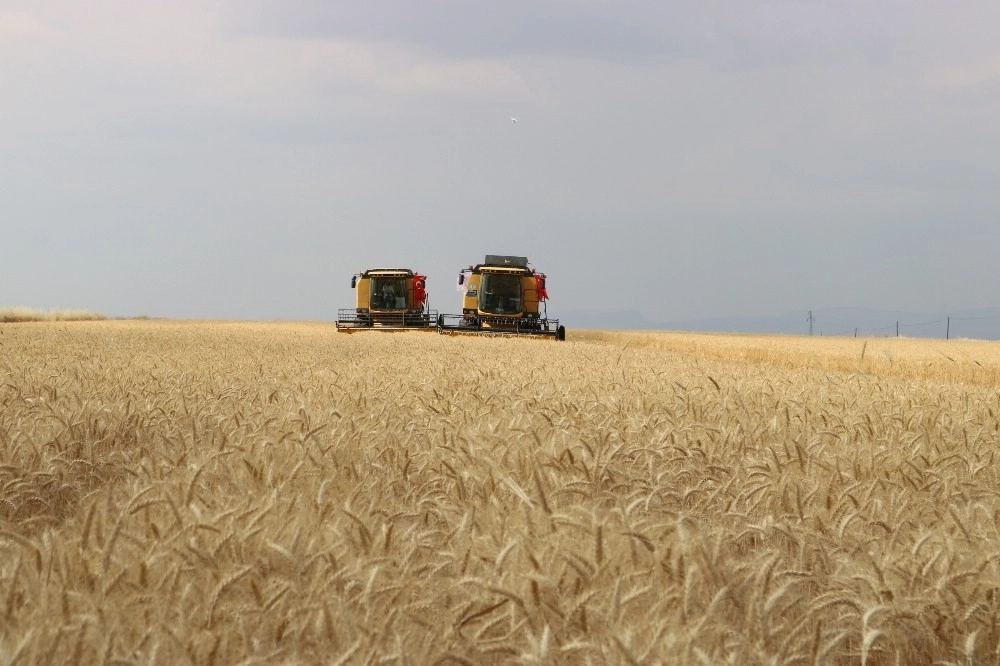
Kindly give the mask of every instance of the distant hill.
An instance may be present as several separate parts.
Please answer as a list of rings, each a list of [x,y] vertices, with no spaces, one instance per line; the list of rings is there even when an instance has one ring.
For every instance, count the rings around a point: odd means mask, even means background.
[[[832,308],[813,310],[813,335],[873,337],[891,337],[897,335],[897,322],[899,336],[915,338],[966,338],[990,340],[1000,340],[1000,307],[961,310],[949,313],[931,312],[911,312],[862,308]],[[570,328],[582,328],[624,330],[659,330],[804,335],[809,335],[808,311],[795,311],[768,317],[724,317],[681,320],[655,321],[636,311],[620,311],[603,313],[586,313],[572,312],[560,317],[560,322]]]
[[[572,312],[558,315],[560,323],[570,327],[585,329],[612,330],[666,330],[666,324],[648,319],[638,311],[617,311],[615,312]]]

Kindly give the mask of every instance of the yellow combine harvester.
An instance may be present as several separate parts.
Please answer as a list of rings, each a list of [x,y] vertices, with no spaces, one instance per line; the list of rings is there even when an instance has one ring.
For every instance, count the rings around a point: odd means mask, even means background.
[[[527,257],[500,255],[487,255],[484,262],[460,271],[459,284],[464,293],[463,298],[462,314],[442,314],[437,317],[437,329],[442,334],[463,334],[546,337],[558,340],[565,340],[565,328],[555,319],[547,318],[545,274],[537,272],[529,266]]]
[[[356,291],[356,308],[338,309],[337,329],[346,333],[360,330],[435,330],[437,313],[428,309],[426,286],[426,277],[409,269],[398,269],[382,268],[366,270],[351,277],[351,287]]]

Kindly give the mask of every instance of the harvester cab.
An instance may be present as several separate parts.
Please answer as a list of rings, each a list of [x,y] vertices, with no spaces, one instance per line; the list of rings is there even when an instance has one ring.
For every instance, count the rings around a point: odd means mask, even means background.
[[[526,257],[503,255],[486,255],[485,262],[460,270],[458,284],[462,294],[462,314],[442,314],[437,317],[438,332],[452,334],[474,334],[516,336],[538,336],[565,340],[565,328],[555,319],[548,319],[547,312],[546,276],[533,268]]]
[[[437,312],[429,309],[426,287],[426,277],[409,269],[395,269],[383,268],[366,270],[351,276],[351,287],[355,290],[356,300],[355,308],[338,309],[337,329],[346,332],[361,330],[435,330]]]

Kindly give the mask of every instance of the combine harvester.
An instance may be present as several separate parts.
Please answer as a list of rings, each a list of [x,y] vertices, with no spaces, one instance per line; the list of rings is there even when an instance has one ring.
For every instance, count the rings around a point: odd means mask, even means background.
[[[483,263],[460,271],[458,283],[464,293],[462,314],[442,314],[437,317],[438,333],[451,334],[539,337],[565,341],[565,328],[555,319],[548,319],[546,302],[548,297],[545,287],[546,276],[530,267],[526,257],[498,255],[487,255]]]
[[[437,312],[428,309],[425,276],[408,269],[370,269],[352,276],[351,287],[356,291],[356,308],[338,309],[337,330],[344,332],[363,330],[382,330],[387,331],[410,330],[435,331]]]

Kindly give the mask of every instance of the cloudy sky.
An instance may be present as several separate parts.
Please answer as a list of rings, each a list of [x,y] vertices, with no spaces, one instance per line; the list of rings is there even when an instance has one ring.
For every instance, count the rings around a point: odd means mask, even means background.
[[[458,269],[490,253],[526,255],[549,276],[550,316],[585,311],[641,310],[654,320],[756,315],[845,306],[934,312],[1000,304],[1000,39],[1000,5],[994,1],[752,1],[457,0],[342,2],[327,0],[94,0],[90,2],[0,0],[0,307],[85,308],[116,316],[331,320],[353,300],[349,276],[364,267],[405,266],[427,273],[432,307],[448,313],[460,308],[454,284]]]

